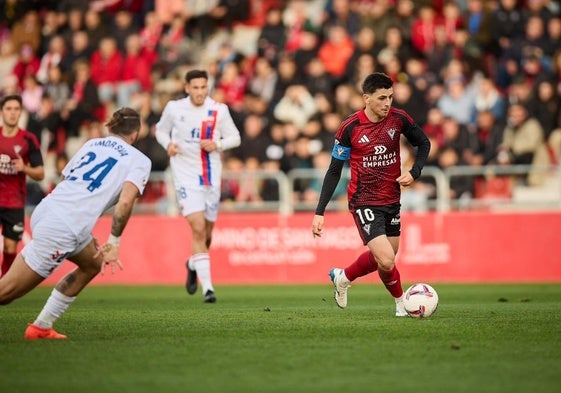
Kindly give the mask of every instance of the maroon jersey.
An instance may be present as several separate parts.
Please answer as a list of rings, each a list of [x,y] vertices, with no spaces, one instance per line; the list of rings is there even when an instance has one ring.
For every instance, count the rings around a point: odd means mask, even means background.
[[[11,137],[6,137],[2,135],[2,127],[0,127],[0,207],[9,208],[24,208],[26,200],[26,175],[22,172],[16,172],[13,167],[12,162],[18,155],[21,156],[25,163],[34,167],[43,165],[42,155],[41,155],[39,143],[35,135],[25,130],[19,130],[15,136]]]
[[[336,135],[336,143],[333,153],[333,157],[341,159],[348,159],[351,171],[351,178],[348,188],[348,196],[351,206],[377,206],[393,204],[400,201],[400,185],[396,180],[401,174],[400,147],[400,137],[402,133],[406,135],[414,133],[413,129],[417,127],[411,117],[404,111],[392,107],[387,115],[382,121],[374,123],[369,120],[363,110],[356,112],[345,119],[340,126]],[[341,153],[338,158],[337,148]]]

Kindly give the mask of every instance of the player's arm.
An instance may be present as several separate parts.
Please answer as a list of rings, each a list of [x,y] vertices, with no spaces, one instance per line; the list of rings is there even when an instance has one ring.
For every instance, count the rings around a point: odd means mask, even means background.
[[[415,181],[420,175],[423,168],[425,164],[430,151],[431,143],[422,129],[418,124],[414,124],[409,127],[403,132],[404,135],[411,144],[417,148],[415,160],[413,166],[409,172]]]
[[[228,107],[225,106],[224,114],[221,119],[219,119],[220,134],[220,138],[217,142],[217,148],[222,151],[231,149],[237,147],[241,144],[241,138],[240,133],[235,124],[233,120],[229,111]]]
[[[118,250],[120,242],[121,236],[130,218],[135,201],[140,192],[136,185],[130,182],[125,182],[117,203],[115,206],[112,220],[111,233],[107,242],[100,250],[103,259],[102,263],[101,272],[103,275],[105,265],[111,264],[113,271],[115,263],[122,269],[123,267],[118,255]]]
[[[323,229],[325,210],[336,188],[341,176],[343,165],[344,167],[344,161],[332,156],[332,160],[324,178],[319,200],[315,212],[312,224],[312,232],[314,237],[321,237]]]
[[[155,126],[155,135],[156,139],[160,145],[164,147],[170,157],[179,154],[178,145],[171,141],[171,131],[173,127],[173,119],[172,115],[171,102],[165,106],[160,119]]]
[[[18,172],[22,172],[34,180],[40,181],[44,179],[44,166],[36,166],[26,165],[20,157],[13,160],[14,167]]]
[[[22,172],[34,180],[39,181],[43,180],[45,175],[44,173],[43,160],[41,152],[39,146],[38,141],[34,138],[32,138],[28,141],[29,145],[29,164],[26,164],[22,157],[18,154],[16,158],[12,160],[12,164],[17,172]]]

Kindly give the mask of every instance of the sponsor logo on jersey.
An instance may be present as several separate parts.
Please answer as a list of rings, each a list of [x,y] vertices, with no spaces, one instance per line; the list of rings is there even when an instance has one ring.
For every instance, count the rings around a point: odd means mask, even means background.
[[[362,164],[364,168],[385,167],[397,163],[397,152],[386,152],[387,149],[383,146],[375,146],[374,150],[375,154],[364,156],[362,160]]]
[[[374,153],[377,154],[382,154],[386,152],[387,150],[386,146],[380,145],[378,145],[374,147]]]
[[[371,224],[369,223],[366,224],[362,226],[364,227],[362,227],[364,232],[366,232],[369,236],[371,228]]]
[[[392,141],[395,135],[396,131],[395,129],[391,129],[387,131],[388,135],[391,137]]]
[[[11,162],[11,158],[9,155],[5,154],[0,154],[0,173],[5,174],[16,174],[16,172]]]
[[[366,143],[370,142],[369,138],[365,135],[361,135],[363,136],[359,139],[359,143]]]

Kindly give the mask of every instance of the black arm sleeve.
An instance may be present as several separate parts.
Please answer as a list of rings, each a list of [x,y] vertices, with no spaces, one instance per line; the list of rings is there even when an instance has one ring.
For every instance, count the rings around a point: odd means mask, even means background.
[[[332,158],[330,165],[326,173],[323,183],[321,191],[319,200],[314,214],[323,216],[326,208],[336,188],[341,176],[344,161],[334,158]]]
[[[416,179],[420,176],[422,168],[423,168],[427,159],[430,149],[431,145],[429,140],[420,126],[415,124],[403,133],[407,139],[413,146],[417,147],[416,157],[412,168],[410,172],[413,178]]]

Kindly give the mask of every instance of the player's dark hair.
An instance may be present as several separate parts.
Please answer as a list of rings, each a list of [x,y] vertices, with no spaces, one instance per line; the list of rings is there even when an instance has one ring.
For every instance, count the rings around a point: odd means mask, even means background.
[[[20,95],[14,94],[10,94],[12,95],[8,95],[2,98],[0,102],[0,108],[4,108],[4,105],[9,101],[13,100],[17,101],[22,107],[22,98]]]
[[[127,107],[123,107],[114,112],[111,118],[105,125],[112,133],[125,136],[130,135],[136,131],[140,130],[140,117],[138,113],[132,109]]]
[[[387,75],[378,71],[367,76],[364,81],[362,85],[362,90],[364,94],[370,94],[374,93],[377,89],[388,89],[393,86],[393,82],[391,78]]]
[[[202,70],[191,70],[186,73],[185,78],[186,82],[189,84],[191,80],[201,78],[208,80],[208,74],[206,71]]]

